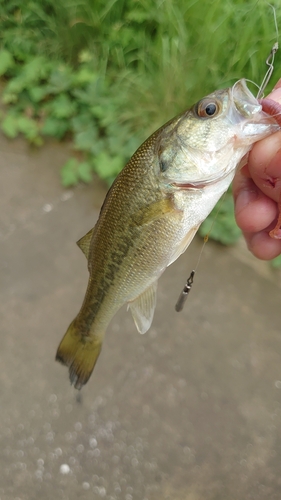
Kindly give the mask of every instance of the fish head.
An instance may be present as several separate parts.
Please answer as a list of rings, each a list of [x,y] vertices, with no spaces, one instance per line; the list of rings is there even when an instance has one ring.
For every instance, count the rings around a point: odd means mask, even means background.
[[[214,183],[227,176],[233,171],[233,175],[240,160],[250,149],[253,143],[281,129],[273,117],[263,111],[260,103],[249,90],[243,78],[235,83],[232,87],[216,91],[199,101],[190,109],[167,124],[161,131],[156,145],[158,158],[158,172],[162,183],[166,185],[185,188],[200,187]]]

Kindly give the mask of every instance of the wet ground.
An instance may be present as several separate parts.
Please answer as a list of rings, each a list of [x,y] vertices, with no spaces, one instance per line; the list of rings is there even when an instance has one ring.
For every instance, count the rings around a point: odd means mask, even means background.
[[[91,186],[66,191],[60,186],[59,167],[69,155],[69,147],[51,144],[38,151],[30,151],[22,141],[9,142],[2,137],[0,141],[1,154],[0,239],[1,246],[0,277],[1,348],[0,353],[0,500],[96,499],[117,500],[276,500],[281,498],[281,275],[253,259],[242,249],[229,249],[210,243],[206,246],[192,292],[182,313],[175,313],[174,304],[187,276],[196,263],[201,241],[195,240],[185,255],[169,268],[160,280],[157,309],[153,326],[146,335],[138,335],[126,307],[117,314],[108,331],[101,356],[90,381],[77,398],[77,391],[70,387],[66,368],[54,361],[57,346],[68,325],[80,307],[87,281],[86,260],[74,243],[94,225],[105,193],[103,186],[97,181]]]

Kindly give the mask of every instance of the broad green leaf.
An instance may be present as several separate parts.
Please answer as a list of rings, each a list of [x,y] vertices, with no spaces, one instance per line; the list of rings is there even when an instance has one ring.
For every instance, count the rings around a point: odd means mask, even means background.
[[[74,77],[71,68],[66,66],[62,64],[56,69],[51,73],[48,84],[47,88],[49,93],[55,94],[59,94],[65,91],[71,89]]]
[[[78,164],[78,171],[79,177],[83,182],[88,183],[92,181],[92,170],[91,165],[87,162],[83,162]]]
[[[7,50],[3,49],[1,50],[0,51],[0,76],[4,75],[8,69],[9,69],[13,66],[14,62],[12,54]]]
[[[81,51],[78,57],[78,59],[80,63],[84,63],[91,62],[93,57],[91,53],[87,50],[83,50],[85,51]]]
[[[70,158],[63,166],[61,170],[61,178],[62,184],[66,187],[72,186],[76,184],[77,184],[78,180],[79,180],[78,167],[79,163],[77,159],[75,158]]]
[[[39,56],[32,58],[29,62],[25,64],[23,68],[22,77],[24,81],[26,87],[32,83],[37,82],[46,78],[52,65],[44,56]]]
[[[76,85],[84,87],[87,84],[93,81],[94,77],[93,71],[91,67],[92,66],[88,66],[84,65],[83,66],[79,68],[74,77],[73,83]]]
[[[19,94],[23,89],[25,85],[25,81],[23,77],[21,75],[10,80],[6,86],[4,90],[4,99],[6,94]]]
[[[117,156],[113,157],[104,152],[99,153],[93,161],[94,168],[97,173],[102,179],[106,179],[110,177],[115,176],[119,173],[123,166],[124,161],[122,156]]]
[[[91,116],[88,112],[84,112],[83,110],[80,110],[80,113],[75,116],[70,120],[71,126],[74,131],[78,133],[82,131],[86,131],[93,126],[93,120]]]
[[[20,116],[18,119],[18,128],[21,133],[31,142],[37,145],[42,145],[43,141],[39,134],[39,129],[37,124],[36,121],[28,117],[24,116]]]
[[[8,114],[4,119],[1,124],[1,128],[5,135],[10,138],[13,139],[17,136],[19,132],[18,125],[18,119],[15,115],[11,114]]]
[[[271,263],[272,267],[277,268],[281,268],[281,255],[279,255],[279,256],[272,260],[271,259]]]
[[[18,94],[10,92],[6,92],[8,91],[5,89],[2,96],[2,100],[3,104],[13,104],[17,102],[18,100]]]
[[[18,119],[18,127],[20,131],[20,132],[24,133],[27,131],[31,130],[35,132],[37,129],[37,125],[35,121],[28,117],[23,116],[19,116]]]
[[[75,100],[71,100],[69,96],[65,93],[63,93],[57,96],[56,96],[44,107],[47,113],[52,116],[59,119],[68,118],[72,117],[75,113],[77,109],[77,104]]]
[[[75,134],[74,139],[74,143],[76,148],[83,151],[90,151],[93,145],[97,140],[97,133],[96,129],[93,127]]]
[[[99,105],[94,105],[96,106],[91,106],[90,110],[92,115],[97,118],[100,119],[104,118],[105,112],[105,108],[103,106]]]
[[[48,95],[48,91],[46,86],[42,85],[40,86],[35,86],[28,89],[28,92],[30,97],[32,101],[38,103]]]
[[[69,128],[69,123],[67,120],[63,120],[49,116],[45,119],[43,126],[41,128],[41,133],[44,135],[59,138],[57,139],[62,139],[68,130]]]

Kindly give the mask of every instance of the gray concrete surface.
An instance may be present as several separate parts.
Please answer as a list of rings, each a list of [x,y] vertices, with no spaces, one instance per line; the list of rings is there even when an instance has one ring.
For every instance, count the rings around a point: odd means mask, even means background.
[[[281,379],[280,276],[242,253],[210,243],[206,246],[193,289],[183,313],[174,312],[174,304],[189,272],[196,263],[201,241],[195,240],[187,253],[168,269],[160,280],[157,308],[153,328],[144,336],[138,334],[126,309],[121,310],[111,323],[98,364],[91,379],[77,401],[77,392],[69,384],[67,370],[54,361],[57,345],[81,304],[87,281],[86,260],[74,243],[94,225],[105,191],[99,182],[68,191],[60,186],[59,167],[69,155],[69,147],[51,144],[32,152],[22,141],[10,142],[1,137],[0,148],[1,193],[0,200],[1,285],[0,290],[1,337],[0,364],[0,500],[62,499],[151,500],[276,500],[281,498]]]

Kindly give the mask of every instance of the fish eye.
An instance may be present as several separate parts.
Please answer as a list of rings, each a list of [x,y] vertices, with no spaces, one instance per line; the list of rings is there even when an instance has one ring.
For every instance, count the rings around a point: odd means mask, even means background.
[[[217,101],[209,99],[204,99],[200,101],[199,102],[195,107],[195,111],[198,117],[203,118],[207,118],[216,116],[219,113],[220,109],[219,103]]]

